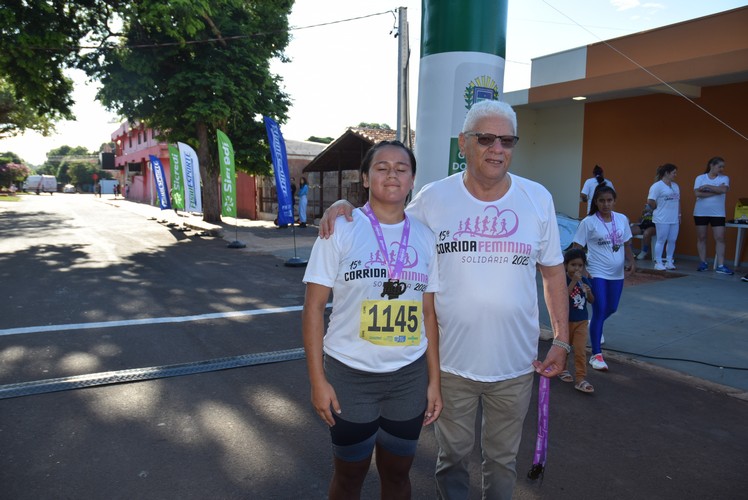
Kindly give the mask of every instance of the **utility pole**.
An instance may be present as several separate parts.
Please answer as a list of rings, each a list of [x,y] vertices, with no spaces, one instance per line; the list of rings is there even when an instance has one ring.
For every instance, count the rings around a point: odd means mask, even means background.
[[[396,139],[408,146],[412,149],[410,130],[409,111],[409,36],[407,18],[407,7],[398,7],[398,31],[395,36],[398,37],[398,87]]]

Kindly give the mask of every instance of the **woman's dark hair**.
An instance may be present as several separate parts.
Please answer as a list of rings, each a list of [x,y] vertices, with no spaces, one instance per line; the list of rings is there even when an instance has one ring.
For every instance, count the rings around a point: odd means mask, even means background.
[[[718,156],[711,158],[707,163],[705,173],[709,173],[712,167],[713,166],[722,163],[722,164],[725,162],[723,158]]]
[[[586,266],[587,262],[586,252],[581,248],[573,248],[566,251],[564,255],[564,264],[566,265],[571,261],[577,259],[581,259]]]
[[[659,181],[663,178],[665,174],[669,173],[675,170],[677,170],[677,166],[674,166],[676,165],[670,163],[666,163],[658,167],[657,170],[655,179]]]
[[[393,146],[401,148],[408,154],[412,169],[412,174],[416,175],[416,160],[412,151],[400,141],[394,140],[389,141],[382,141],[370,148],[365,155],[362,160],[360,171],[363,174],[367,174],[371,166],[371,163],[376,152],[380,149],[387,146]]]
[[[594,165],[596,166],[593,169],[593,175],[596,179],[598,183],[598,185],[603,184],[605,181],[604,175],[603,168],[598,165]]]
[[[617,197],[616,191],[611,187],[607,185],[603,184],[599,184],[595,189],[592,199],[590,210],[588,215],[593,215],[598,212],[597,200],[601,194],[607,193],[611,193],[615,201]]]
[[[307,184],[307,179],[305,177],[301,177],[299,182],[301,187],[301,185],[303,185]]]

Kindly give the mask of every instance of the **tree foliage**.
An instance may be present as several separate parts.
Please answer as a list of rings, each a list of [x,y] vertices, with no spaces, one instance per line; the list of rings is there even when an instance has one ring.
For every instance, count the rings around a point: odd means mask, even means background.
[[[63,184],[70,183],[73,179],[69,172],[70,166],[74,163],[86,163],[91,165],[96,171],[98,168],[95,159],[89,151],[83,146],[72,146],[64,145],[57,148],[53,148],[47,152],[47,159],[41,166],[36,169],[37,173],[42,174],[54,175]]]
[[[171,142],[181,141],[193,145],[198,154],[203,182],[203,206],[206,221],[217,222],[220,217],[216,129],[224,131],[232,140],[238,168],[249,172],[269,173],[269,157],[261,115],[271,116],[282,124],[285,120],[290,98],[280,88],[280,78],[270,73],[269,61],[276,57],[286,60],[283,52],[288,43],[288,16],[294,0],[138,0],[126,2],[119,0],[46,0],[30,2],[8,1],[0,11],[0,78],[8,84],[7,94],[17,109],[24,109],[49,122],[62,118],[72,119],[72,82],[64,76],[64,68],[74,67],[83,69],[91,79],[99,81],[104,85],[97,97],[106,106],[133,121],[137,119],[162,133],[161,139]],[[44,130],[44,122],[16,120],[14,131],[23,127]],[[78,52],[77,45],[82,40],[96,49]],[[110,27],[112,20],[120,21],[122,28],[116,34]]]
[[[380,124],[381,123],[376,123],[360,122],[357,127],[360,128],[365,128],[381,130],[392,130],[390,126],[389,125],[384,123]]]
[[[204,220],[217,223],[220,219],[219,165],[215,130],[220,129],[230,137],[234,146],[237,168],[254,173],[269,173],[268,151],[262,115],[269,115],[281,123],[285,120],[290,98],[280,89],[280,78],[270,73],[269,62],[274,57],[285,58],[283,52],[288,42],[288,16],[293,0],[173,0],[165,2],[130,2],[116,12],[123,18],[123,37],[118,44],[106,43],[98,50],[87,55],[81,66],[92,77],[103,84],[98,97],[106,106],[133,121],[137,119],[162,133],[161,139],[170,142],[182,141],[193,146],[198,155],[202,180]]]
[[[73,119],[72,81],[64,75],[64,69],[75,65],[78,58],[76,46],[100,21],[100,13],[95,7],[99,0],[80,0],[73,2],[62,0],[47,0],[34,2],[6,1],[0,9],[0,89],[7,111],[2,117],[2,124],[13,134],[28,128],[44,133],[50,131],[50,124],[57,119]]]
[[[0,187],[9,187],[14,182],[23,180],[30,175],[31,171],[23,162],[19,156],[11,152],[6,152],[4,153],[0,153]]]
[[[26,100],[17,98],[11,85],[0,76],[0,139],[11,137],[24,133],[27,130],[33,130],[38,132],[45,136],[49,135],[54,129],[53,124],[48,116],[40,116],[29,104]]]
[[[306,141],[328,144],[334,141],[334,137],[324,137],[310,136]]]
[[[108,179],[112,177],[110,173],[100,169],[95,163],[75,161],[66,164],[66,173],[69,179],[67,182],[81,188],[85,186],[89,186],[95,184],[94,175],[98,175],[98,179]]]

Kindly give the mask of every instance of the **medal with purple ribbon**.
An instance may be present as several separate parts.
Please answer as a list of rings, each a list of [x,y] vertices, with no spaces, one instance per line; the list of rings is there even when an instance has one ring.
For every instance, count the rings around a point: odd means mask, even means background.
[[[404,282],[399,281],[406,258],[409,238],[410,223],[407,215],[404,215],[404,224],[399,247],[394,264],[389,261],[386,245],[381,226],[368,201],[362,209],[369,219],[371,223],[382,257],[388,269],[388,280],[383,283],[383,289],[381,296],[387,295],[388,299],[396,299],[406,291],[408,285]]]
[[[542,480],[545,468],[548,437],[549,405],[549,399],[550,385],[548,377],[541,376],[539,383],[538,406],[538,429],[533,464],[527,475],[528,479],[534,481],[538,479]]]

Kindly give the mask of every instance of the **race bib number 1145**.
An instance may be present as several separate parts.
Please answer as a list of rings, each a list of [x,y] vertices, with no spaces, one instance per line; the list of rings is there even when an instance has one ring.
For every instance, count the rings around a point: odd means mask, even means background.
[[[366,300],[362,302],[360,322],[360,337],[376,345],[389,346],[409,346],[420,345],[421,335],[422,301],[388,300]]]

